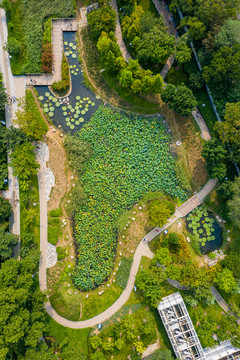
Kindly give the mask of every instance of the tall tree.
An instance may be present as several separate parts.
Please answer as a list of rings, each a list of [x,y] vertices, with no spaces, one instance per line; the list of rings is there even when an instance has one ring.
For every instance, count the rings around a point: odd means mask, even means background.
[[[17,237],[14,235],[6,231],[6,226],[2,225],[0,225],[0,265],[6,260],[11,258],[13,251],[14,247],[17,245],[18,241]]]
[[[32,274],[36,269],[38,262],[38,257],[31,256],[21,260],[11,259],[4,262],[0,270],[0,321],[1,325],[0,330],[1,358],[4,359],[6,358],[15,359],[19,356],[24,356],[25,352],[29,349],[37,347],[39,343],[39,339],[43,336],[43,332],[46,328],[43,308],[45,297],[36,286]]]
[[[197,104],[196,98],[194,96],[191,90],[184,85],[183,84],[177,87],[169,83],[163,91],[161,96],[163,101],[169,104],[169,107],[178,113],[183,116],[189,116],[192,111]]]
[[[1,195],[0,198],[0,223],[5,222],[3,221],[8,221],[9,218],[11,214],[11,206],[8,200],[4,199]]]
[[[214,280],[218,284],[219,288],[227,293],[231,293],[237,289],[237,285],[236,280],[233,275],[233,272],[230,270],[226,268],[225,267],[222,271],[217,274]]]
[[[226,176],[226,172],[227,170],[226,165],[227,151],[223,143],[220,141],[214,138],[213,138],[209,140],[210,141],[204,143],[203,152],[202,150],[202,155],[205,159],[207,163],[207,166],[206,166],[210,176],[213,178],[222,179]]]
[[[219,33],[215,36],[215,43],[217,47],[225,47],[223,46],[231,47],[235,44],[239,44],[240,46],[240,24],[239,20],[236,20],[228,19],[221,28]]]
[[[138,48],[138,52],[137,56],[140,62],[146,66],[150,64],[153,65],[163,64],[170,56],[174,54],[175,50],[175,40],[174,36],[168,34],[166,31],[164,32],[157,27],[154,27],[151,32],[143,34],[142,40],[140,40]]]
[[[88,23],[89,28],[91,33],[94,40],[97,41],[101,34],[103,32],[107,33],[114,32],[115,30],[117,16],[115,11],[112,7],[112,6],[107,5],[103,5],[102,7],[93,11],[87,15]]]
[[[47,131],[48,127],[43,118],[38,108],[33,95],[29,89],[26,93],[25,100],[20,101],[21,109],[16,112],[16,117],[13,122],[18,125],[28,137],[32,140],[41,140]]]
[[[11,154],[10,159],[11,157],[11,164],[13,168],[13,172],[14,176],[17,176],[19,180],[20,186],[23,190],[27,189],[29,185],[29,178],[32,176],[37,174],[37,170],[39,166],[36,160],[35,155],[33,151],[34,150],[34,146],[30,143],[27,142],[17,147],[15,151]]]
[[[228,207],[230,211],[229,210],[229,215],[233,222],[239,227],[240,227],[240,177],[237,177],[231,186],[232,195],[232,199],[228,201]]]
[[[227,142],[231,144],[235,143],[240,145],[240,102],[236,103],[226,103],[225,113],[224,117],[224,121],[220,123],[216,123],[215,127],[218,131],[220,138],[223,142]]]

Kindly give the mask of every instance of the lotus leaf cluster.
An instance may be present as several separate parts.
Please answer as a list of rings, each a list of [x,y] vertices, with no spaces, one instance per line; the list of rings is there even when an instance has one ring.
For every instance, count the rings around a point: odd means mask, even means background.
[[[78,134],[79,139],[90,143],[93,149],[93,154],[91,158],[85,165],[85,170],[81,177],[83,188],[87,196],[87,200],[78,211],[75,217],[75,232],[78,249],[78,262],[75,272],[74,278],[76,286],[82,290],[89,290],[102,283],[109,275],[113,267],[114,263],[117,240],[117,228],[116,223],[123,211],[129,209],[142,198],[143,194],[152,191],[161,191],[185,201],[186,195],[179,185],[174,169],[175,161],[169,151],[170,135],[160,117],[148,119],[144,118],[129,118],[102,105],[95,113],[89,123],[85,124]]]
[[[84,115],[89,111],[90,107],[94,107],[96,105],[94,101],[90,100],[89,97],[85,97],[81,98],[81,96],[76,96],[75,106],[73,106],[69,103],[70,104],[65,104],[59,99],[48,92],[45,92],[45,102],[43,103],[44,111],[50,118],[53,118],[56,107],[61,107],[63,115],[65,119],[67,126],[72,130],[77,126],[84,122]],[[39,96],[39,100],[43,102],[44,100],[44,96]]]
[[[213,217],[206,208],[202,207],[193,210],[187,217],[187,226],[190,232],[194,234],[199,243],[203,246],[205,245],[207,241],[211,241],[215,240],[215,238],[214,234],[215,230],[214,226],[215,220]]]

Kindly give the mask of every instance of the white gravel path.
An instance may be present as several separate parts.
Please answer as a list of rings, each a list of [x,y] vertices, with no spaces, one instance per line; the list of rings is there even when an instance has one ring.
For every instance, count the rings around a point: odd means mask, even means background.
[[[46,267],[49,268],[55,266],[55,265],[57,262],[57,256],[56,247],[48,242],[47,245],[47,258]]]
[[[47,168],[47,163],[49,160],[49,150],[47,144],[43,142],[37,144],[36,151],[37,155],[41,162],[42,167],[44,172],[45,188],[45,192],[46,200],[47,202],[50,198],[51,189],[55,186],[55,178],[54,174],[50,168],[48,166]]]

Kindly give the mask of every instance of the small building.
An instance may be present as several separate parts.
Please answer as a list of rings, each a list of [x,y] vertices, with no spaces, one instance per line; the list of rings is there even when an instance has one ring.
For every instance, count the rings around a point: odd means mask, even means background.
[[[175,353],[176,357],[182,360],[206,360],[203,349],[201,345],[184,302],[179,292],[177,292],[162,299],[158,307],[158,311],[162,320]]]
[[[222,342],[220,345],[213,348],[209,348],[203,349],[192,323],[191,319],[181,295],[177,292],[162,299],[158,307],[158,311],[159,313],[172,345],[174,351],[177,358],[181,360],[240,360],[240,350],[231,345],[230,341]]]
[[[213,348],[205,348],[204,351],[206,359],[207,360],[240,360],[240,350],[236,348],[231,345],[230,341],[225,341],[220,344],[220,345]]]

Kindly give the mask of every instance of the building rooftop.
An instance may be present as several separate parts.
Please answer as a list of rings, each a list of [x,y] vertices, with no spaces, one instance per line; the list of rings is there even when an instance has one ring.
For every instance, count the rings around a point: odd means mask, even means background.
[[[174,350],[176,357],[182,360],[206,360],[203,349],[201,345],[187,310],[184,302],[180,293],[176,293],[162,299],[158,307],[158,311],[162,320]]]
[[[176,357],[182,360],[240,360],[240,350],[231,345],[230,341],[222,342],[220,345],[213,348],[209,348],[203,349],[199,340],[184,302],[179,292],[177,292],[162,299],[158,307],[158,311],[168,335],[175,353]]]
[[[213,348],[208,348],[204,349],[206,360],[240,360],[240,350],[236,348],[231,345],[230,341],[225,341],[224,343],[223,341],[220,345]]]

